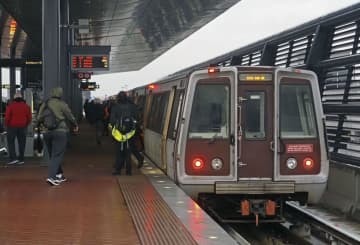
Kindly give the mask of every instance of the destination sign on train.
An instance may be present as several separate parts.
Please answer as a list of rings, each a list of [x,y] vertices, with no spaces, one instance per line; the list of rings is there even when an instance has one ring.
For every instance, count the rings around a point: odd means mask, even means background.
[[[239,76],[239,80],[242,81],[272,81],[272,75],[268,73],[240,73]]]
[[[107,55],[71,55],[71,68],[72,70],[81,71],[91,71],[104,70],[108,70],[109,68],[109,56]]]

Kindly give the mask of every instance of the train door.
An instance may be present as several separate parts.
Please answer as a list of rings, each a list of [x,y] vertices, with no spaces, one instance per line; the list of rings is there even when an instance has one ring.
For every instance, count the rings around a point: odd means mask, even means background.
[[[238,94],[238,107],[239,123],[238,132],[240,141],[238,145],[238,151],[239,155],[238,164],[238,178],[243,179],[257,178],[266,179],[272,179],[274,171],[274,153],[272,150],[273,145],[274,103],[274,91],[272,81],[248,81],[244,78],[243,80],[241,74],[239,75]]]
[[[179,182],[184,184],[189,183],[193,183],[196,176],[196,183],[202,184],[213,183],[217,181],[232,180],[236,180],[235,167],[235,116],[233,112],[235,109],[236,87],[236,78],[237,70],[233,68],[217,68],[213,74],[210,70],[203,70],[194,72],[190,77],[185,102],[179,144],[178,148],[179,160],[184,164],[178,164],[180,176],[178,176]]]
[[[164,126],[162,131],[161,142],[161,168],[164,170],[166,170],[167,166],[167,138],[168,130],[170,119],[172,107],[174,99],[175,91],[176,91],[176,87],[173,87],[170,92],[169,96],[167,109],[165,113],[165,117]]]
[[[152,102],[153,97],[152,93],[146,92],[149,94],[146,96],[145,103],[145,108],[143,112],[144,113],[143,118],[146,119],[147,119],[150,111],[150,106]],[[143,128],[146,129],[147,127],[147,120],[143,120]]]

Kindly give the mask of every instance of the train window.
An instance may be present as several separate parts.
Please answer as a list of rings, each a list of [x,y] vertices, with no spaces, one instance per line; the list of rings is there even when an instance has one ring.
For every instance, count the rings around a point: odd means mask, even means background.
[[[189,130],[189,138],[228,138],[229,134],[230,116],[229,112],[230,108],[230,89],[228,85],[224,84],[198,84],[196,88],[195,94],[192,107]]]
[[[252,92],[247,92],[246,96],[247,100],[244,107],[244,123],[245,135],[246,139],[265,139],[265,92],[255,91],[250,91]]]
[[[139,115],[138,117],[139,123],[142,123],[144,114],[145,104],[145,96],[143,95],[139,96],[137,96],[136,99],[135,103],[137,106],[139,111]]]
[[[180,113],[180,109],[182,101],[184,91],[182,90],[176,90],[175,95],[174,102],[172,110],[171,115],[168,132],[168,138],[174,139],[176,138],[179,121]]]
[[[164,125],[165,117],[165,113],[166,113],[169,94],[169,92],[165,93],[157,94],[154,94],[152,101],[150,111],[147,122],[148,128],[158,133],[161,133]]]
[[[280,125],[281,137],[286,138],[311,137],[316,137],[317,133],[316,123],[315,118],[314,107],[310,85],[306,84],[280,84]]]

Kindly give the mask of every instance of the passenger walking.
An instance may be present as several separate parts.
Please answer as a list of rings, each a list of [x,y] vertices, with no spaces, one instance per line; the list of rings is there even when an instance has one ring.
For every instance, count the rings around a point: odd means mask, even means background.
[[[95,98],[94,100],[94,104],[92,110],[93,115],[92,116],[94,121],[96,134],[96,142],[99,146],[101,143],[101,139],[103,134],[104,128],[104,114],[105,116],[104,106],[99,98]]]
[[[89,99],[86,99],[83,106],[83,110],[85,119],[88,120],[88,109]]]
[[[5,117],[5,125],[7,129],[7,140],[9,151],[9,160],[8,165],[17,164],[24,164],[24,155],[26,144],[26,140],[27,126],[31,123],[32,117],[30,108],[23,99],[20,92],[16,92],[14,96],[14,100],[8,104],[6,108]],[[18,145],[18,149],[19,153],[18,157],[16,156],[15,145],[15,139],[17,139]]]
[[[136,119],[137,115],[137,109],[135,104],[129,102],[125,92],[121,90],[117,97],[117,103],[113,105],[111,110],[110,121],[110,125],[117,127],[122,134],[121,137],[125,136],[125,139],[125,140],[116,141],[116,146],[115,169],[112,175],[120,175],[123,166],[125,163],[126,175],[131,175],[132,173],[130,155],[132,146],[128,141],[133,135],[133,134],[128,137],[126,136],[132,129],[134,133],[135,128],[133,124]]]
[[[56,117],[57,125],[52,129],[44,128],[44,141],[49,154],[49,161],[48,176],[46,180],[50,185],[59,185],[61,182],[66,181],[61,165],[63,161],[64,154],[67,147],[68,135],[69,129],[66,122],[68,121],[73,127],[73,131],[76,132],[78,131],[78,126],[76,120],[67,104],[61,99],[63,94],[63,90],[60,86],[52,89],[51,94],[51,98],[41,105],[37,118],[38,125],[44,124],[46,115],[45,116],[46,107],[54,113],[52,114]]]
[[[103,103],[104,109],[104,117],[103,124],[104,122],[103,132],[103,136],[108,136],[108,127],[111,111],[111,107],[112,103],[110,99],[103,102],[105,103]]]

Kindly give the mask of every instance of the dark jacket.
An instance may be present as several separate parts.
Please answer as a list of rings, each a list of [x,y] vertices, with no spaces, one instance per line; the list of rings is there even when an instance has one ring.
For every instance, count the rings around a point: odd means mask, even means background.
[[[105,111],[104,110],[104,106],[102,104],[98,103],[93,103],[90,107],[90,103],[89,105],[88,112],[88,121],[92,124],[98,121],[102,121],[104,118]]]
[[[5,114],[5,125],[8,127],[20,127],[18,128],[26,127],[31,123],[32,117],[30,108],[25,102],[22,98],[17,98],[7,106]]]
[[[127,101],[128,102],[122,103],[117,103],[113,105],[111,109],[110,122],[111,125],[115,125],[120,119],[127,117],[132,118],[137,120],[138,112],[136,105]]]
[[[76,120],[67,104],[62,100],[61,99],[63,92],[62,88],[58,87],[59,88],[54,88],[51,92],[51,97],[48,101],[48,105],[52,110],[57,118],[61,121],[57,129],[54,130],[59,131],[65,131],[65,132],[69,131],[69,129],[67,125],[66,120],[71,123],[74,127],[78,125],[77,124]],[[45,103],[43,103],[40,107],[39,112],[37,116],[37,121],[39,121],[40,117],[40,116],[45,108]]]

